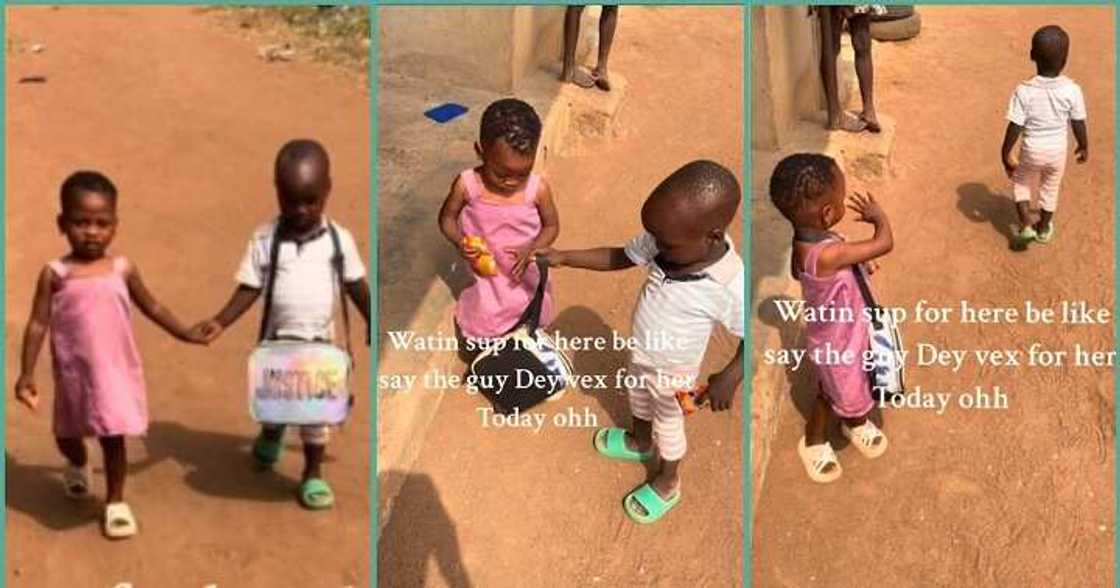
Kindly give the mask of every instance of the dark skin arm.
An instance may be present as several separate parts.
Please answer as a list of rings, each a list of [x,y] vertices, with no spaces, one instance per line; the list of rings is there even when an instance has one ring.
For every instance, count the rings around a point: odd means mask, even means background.
[[[38,393],[34,381],[34,370],[50,322],[50,300],[54,276],[49,268],[44,267],[39,277],[28,322],[24,332],[21,359],[21,370],[15,388],[16,399],[34,411],[38,402]]]
[[[459,215],[466,203],[466,191],[458,176],[453,183],[439,213],[438,222],[441,232],[455,248],[459,250],[462,257],[469,260],[477,258],[482,252],[476,248],[466,248],[462,242],[464,236],[459,228],[458,221]]]
[[[861,195],[857,193],[850,200],[849,208],[859,214],[858,221],[873,224],[875,233],[871,239],[852,243],[844,242],[827,246],[822,251],[817,263],[817,272],[819,277],[829,277],[841,268],[868,262],[893,250],[893,236],[889,222],[883,210],[870,194]]]
[[[126,274],[126,282],[131,298],[144,315],[177,339],[185,342],[202,343],[206,342],[197,332],[187,327],[176,318],[172,312],[157,301],[144,284],[136,266],[130,264]]]
[[[526,269],[528,265],[534,258],[534,252],[551,246],[558,236],[559,232],[559,217],[550,188],[547,182],[542,178],[536,200],[537,208],[541,222],[541,229],[536,239],[525,249],[512,249],[508,251],[515,254],[517,258],[512,274],[515,279],[519,279]]]
[[[192,331],[200,333],[204,340],[208,343],[216,339],[222,332],[226,328],[238,320],[254,303],[260,295],[261,290],[244,285],[239,285],[223,308],[212,319],[203,322],[193,327]]]
[[[544,255],[550,267],[571,267],[599,271],[614,271],[628,269],[636,265],[626,256],[624,248],[618,247],[609,248],[606,247],[582,250],[559,250],[547,249],[537,252],[538,255]]]
[[[743,360],[745,344],[741,341],[734,357],[721,371],[714,374],[709,378],[707,392],[713,412],[731,409],[734,396],[744,377]]]
[[[1012,122],[1009,122],[1006,129],[1004,139],[1001,150],[1001,159],[1006,175],[1010,178],[1015,170],[1016,166],[1011,160],[1011,155],[1013,148],[1019,137],[1022,131],[1022,127]]]
[[[1086,163],[1089,158],[1089,149],[1086,124],[1085,120],[1071,120],[1071,126],[1077,145],[1076,152],[1076,161],[1079,163]]]
[[[345,284],[347,293],[350,299],[359,310],[366,322],[366,342],[367,346],[371,344],[370,321],[371,295],[368,283],[364,279],[351,282]]]

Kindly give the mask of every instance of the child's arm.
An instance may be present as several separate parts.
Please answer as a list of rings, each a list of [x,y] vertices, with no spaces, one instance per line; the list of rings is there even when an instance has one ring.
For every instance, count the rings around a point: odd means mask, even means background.
[[[366,323],[366,342],[368,346],[371,342],[370,321],[371,296],[369,286],[365,279],[360,279],[345,284],[347,293],[350,299],[359,310],[363,317]]]
[[[825,247],[821,252],[817,262],[817,276],[828,277],[841,268],[866,262],[890,252],[893,247],[893,237],[889,222],[884,212],[870,194],[861,195],[857,193],[851,198],[849,207],[860,216],[856,220],[873,224],[875,232],[871,239],[852,243],[841,243]]]
[[[1089,158],[1089,149],[1086,124],[1086,120],[1071,120],[1071,126],[1077,145],[1075,153],[1077,163],[1086,163]]]
[[[214,317],[195,326],[192,331],[196,330],[200,333],[207,343],[217,338],[225,328],[237,321],[255,302],[261,293],[260,289],[241,284],[235,290],[228,302]]]
[[[451,186],[448,195],[440,209],[438,221],[441,232],[456,249],[460,251],[460,255],[469,260],[473,259],[481,255],[481,251],[476,248],[466,246],[463,242],[464,236],[459,227],[458,220],[460,213],[465,205],[467,196],[465,188],[459,178],[457,177]]]
[[[743,379],[744,373],[743,368],[744,342],[741,340],[733,359],[726,365],[724,369],[711,376],[709,380],[707,393],[710,400],[712,411],[721,411],[731,408],[734,395]]]
[[[627,269],[637,265],[626,255],[624,247],[608,247],[583,250],[568,250],[564,251],[549,249],[537,252],[539,256],[544,255],[549,265],[553,267],[572,267],[597,271],[613,271]]]
[[[1017,165],[1011,159],[1012,150],[1022,131],[1022,127],[1014,122],[1008,122],[1005,132],[1005,135],[1001,150],[1001,159],[1006,175],[1010,178],[1013,174]]]
[[[541,229],[537,237],[526,249],[509,251],[517,255],[517,259],[511,275],[518,280],[534,257],[533,252],[547,248],[557,239],[559,232],[559,215],[554,203],[550,186],[542,177],[536,199],[536,204],[541,222]]]
[[[38,401],[38,394],[34,381],[35,365],[48,329],[50,317],[50,303],[53,275],[49,267],[44,267],[39,277],[28,322],[24,332],[20,374],[15,387],[16,398],[31,409],[36,409]]]
[[[179,321],[170,310],[160,304],[145,286],[135,265],[130,262],[126,274],[126,281],[131,297],[143,314],[177,339],[187,342],[196,343],[204,343],[205,341]]]

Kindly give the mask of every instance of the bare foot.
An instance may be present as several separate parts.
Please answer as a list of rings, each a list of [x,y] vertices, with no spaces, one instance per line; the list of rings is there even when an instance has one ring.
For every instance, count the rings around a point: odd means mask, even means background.
[[[592,76],[581,68],[575,68],[574,70],[562,73],[560,77],[560,81],[566,83],[571,83],[582,88],[592,88],[596,83]]]
[[[840,130],[847,132],[856,133],[862,132],[868,129],[867,122],[861,118],[855,117],[845,113],[837,118],[830,117],[826,128],[831,131]]]
[[[867,130],[872,133],[881,133],[881,127],[876,115],[873,111],[865,111],[859,115],[859,120],[865,124]]]
[[[609,75],[606,69],[597,68],[592,72],[591,77],[594,81],[594,85],[600,89],[607,92],[611,91],[611,87],[609,79]]]

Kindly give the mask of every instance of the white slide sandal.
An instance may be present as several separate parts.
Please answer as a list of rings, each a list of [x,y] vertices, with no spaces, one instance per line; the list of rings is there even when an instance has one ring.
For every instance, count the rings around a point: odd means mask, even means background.
[[[888,443],[885,435],[870,419],[863,424],[854,428],[848,428],[846,424],[841,424],[842,433],[848,438],[861,454],[870,459],[878,458],[886,451]]]
[[[106,536],[111,539],[123,539],[131,537],[137,533],[137,524],[133,514],[127,503],[121,502],[107,504],[104,513],[103,530]]]
[[[88,465],[81,467],[68,464],[63,472],[63,476],[64,490],[67,497],[76,500],[84,499],[90,496],[90,468]]]
[[[842,475],[842,469],[835,453],[828,442],[812,446],[806,446],[806,441],[804,435],[799,441],[798,452],[808,475],[814,481],[820,483],[828,483],[834,481]],[[830,464],[834,464],[833,469],[827,473],[823,470]]]

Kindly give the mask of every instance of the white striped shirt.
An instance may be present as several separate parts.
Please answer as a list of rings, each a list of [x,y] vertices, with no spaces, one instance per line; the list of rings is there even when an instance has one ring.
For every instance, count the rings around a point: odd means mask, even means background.
[[[630,360],[637,364],[684,375],[698,371],[715,323],[723,324],[734,336],[742,338],[744,332],[744,274],[741,260],[735,251],[732,241],[727,238],[728,250],[719,260],[694,275],[675,279],[667,277],[665,272],[654,260],[658,253],[655,240],[648,232],[644,232],[625,245],[625,255],[637,265],[648,266],[649,271],[633,314],[632,337],[638,342]]]
[[[1069,78],[1062,76],[1052,78],[1036,76],[1017,85],[1011,98],[1006,119],[1023,128],[1023,147],[1035,152],[1066,152],[1068,140],[1067,131],[1070,120],[1086,120],[1086,109],[1081,88]]]

